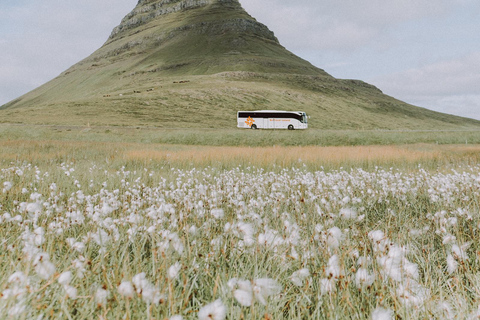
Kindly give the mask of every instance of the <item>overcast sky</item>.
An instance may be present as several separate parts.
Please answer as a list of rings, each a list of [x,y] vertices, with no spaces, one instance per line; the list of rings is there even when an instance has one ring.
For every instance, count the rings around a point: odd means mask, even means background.
[[[360,79],[375,85],[386,93],[409,103],[447,113],[480,119],[480,0],[300,0],[240,0],[244,8],[259,21],[265,24],[273,31],[286,48],[338,78]],[[136,4],[138,0],[0,0],[0,105],[5,103],[29,91],[53,78],[100,47],[107,39],[111,31]]]

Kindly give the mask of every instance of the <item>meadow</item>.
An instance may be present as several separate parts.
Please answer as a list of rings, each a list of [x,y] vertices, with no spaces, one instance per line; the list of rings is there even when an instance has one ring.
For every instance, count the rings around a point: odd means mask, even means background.
[[[412,144],[329,146],[183,145],[152,142],[153,133],[135,129],[130,141],[103,129],[88,138],[83,130],[42,128],[20,134],[20,129],[0,127],[9,135],[0,135],[0,319],[283,319],[478,319],[480,315],[480,239],[480,145],[417,142]],[[146,140],[133,141],[141,135]]]

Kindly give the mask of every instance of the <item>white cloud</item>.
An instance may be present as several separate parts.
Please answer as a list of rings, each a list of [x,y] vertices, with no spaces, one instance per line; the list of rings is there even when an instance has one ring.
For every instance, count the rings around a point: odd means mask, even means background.
[[[381,86],[386,90],[400,92],[404,95],[409,96],[427,95],[432,96],[442,96],[454,94],[474,94],[479,93],[480,73],[480,51],[460,58],[449,60],[439,62],[414,69],[407,70],[403,72],[392,74],[374,79],[375,82],[384,84]]]
[[[414,69],[407,70],[403,72],[388,75],[372,79],[371,82],[380,87],[386,93],[418,105],[427,107],[438,111],[466,116],[480,119],[480,51],[460,58],[442,61]]]
[[[296,50],[303,50],[307,48],[321,50],[329,49],[342,50],[353,50],[369,45],[379,45],[384,46],[389,40],[385,33],[393,26],[412,20],[433,16],[445,15],[460,0],[434,0],[428,1],[406,0],[398,1],[368,0],[364,1],[352,0],[335,1],[327,0],[267,0],[262,1],[254,0],[240,0],[246,11],[252,13],[261,22],[266,24],[279,36],[281,41],[289,48]]]
[[[126,0],[122,1],[108,0],[99,1],[95,0],[72,1],[56,0],[43,0],[16,4],[8,9],[3,5],[4,15],[0,33],[4,36],[0,43],[0,98],[0,105],[21,95],[53,78],[73,64],[86,57],[101,46],[107,39],[110,32],[133,7],[137,0]]]

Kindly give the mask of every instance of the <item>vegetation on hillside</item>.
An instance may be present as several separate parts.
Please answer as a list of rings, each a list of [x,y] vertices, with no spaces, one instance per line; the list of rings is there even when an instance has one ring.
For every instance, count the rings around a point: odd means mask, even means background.
[[[246,13],[236,1],[199,1],[203,5],[194,6],[186,10],[166,10],[180,3],[154,2],[139,3],[137,15],[129,16],[121,23],[131,27],[117,30],[100,49],[46,84],[0,108],[0,122],[7,123],[112,126],[152,126],[168,128],[234,128],[236,124],[236,111],[241,110],[273,109],[306,111],[311,117],[310,127],[320,129],[441,129],[479,128],[480,121],[451,116],[412,106],[385,95],[378,89],[361,81],[336,79],[308,62],[294,55],[279,44],[273,33]],[[130,26],[128,21],[136,21],[159,8],[169,12]]]

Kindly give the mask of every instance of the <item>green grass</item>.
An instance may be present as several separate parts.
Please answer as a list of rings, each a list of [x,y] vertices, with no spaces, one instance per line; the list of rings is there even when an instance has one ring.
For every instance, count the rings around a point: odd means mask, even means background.
[[[44,140],[106,142],[118,142],[170,144],[181,145],[226,146],[249,146],[253,147],[272,146],[357,146],[380,145],[402,145],[423,143],[444,145],[449,144],[480,144],[480,130],[436,131],[412,131],[366,130],[362,131],[350,130],[322,130],[314,129],[290,131],[284,130],[260,130],[236,129],[170,129],[137,127],[131,128],[115,127],[41,126],[15,125],[5,125],[0,125],[0,140]]]

